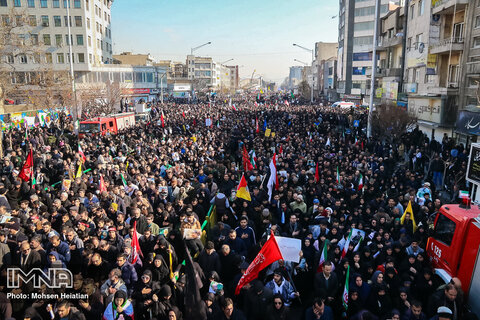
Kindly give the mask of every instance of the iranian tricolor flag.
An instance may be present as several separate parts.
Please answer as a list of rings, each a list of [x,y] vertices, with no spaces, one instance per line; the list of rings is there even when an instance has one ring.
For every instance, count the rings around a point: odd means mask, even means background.
[[[135,221],[134,224],[134,231],[131,243],[132,251],[129,261],[131,264],[135,264],[138,259],[139,255],[139,254],[143,256],[139,243],[137,230],[136,227],[137,221]]]
[[[79,143],[78,146],[78,152],[81,158],[83,163],[86,161],[86,158],[84,153]]]
[[[320,257],[319,264],[317,268],[317,273],[322,272],[323,272],[323,266],[326,260],[327,256],[327,241],[325,241],[323,249]]]
[[[340,178],[339,169],[337,165],[336,176],[336,183],[340,183]]]
[[[125,191],[127,191],[128,185],[122,173],[121,176],[122,181]]]
[[[163,109],[161,115],[161,121],[162,127],[163,129],[165,124],[164,121],[164,114]]]
[[[256,163],[257,163],[257,159],[256,154],[254,149],[253,148],[250,152],[251,162],[252,166],[256,169],[257,168]]]
[[[353,229],[352,229],[349,234],[345,242],[341,255],[341,259],[343,259],[346,255],[348,251],[348,250],[351,240]]]
[[[260,130],[259,131],[259,126],[258,119],[257,117],[255,122],[256,128],[256,133],[258,134]]]
[[[360,177],[358,185],[358,190],[363,190],[364,185],[363,176],[364,175],[360,174]]]
[[[348,266],[347,270],[345,283],[343,295],[343,305],[346,311],[347,310],[348,310],[349,291],[349,276],[350,266]]]

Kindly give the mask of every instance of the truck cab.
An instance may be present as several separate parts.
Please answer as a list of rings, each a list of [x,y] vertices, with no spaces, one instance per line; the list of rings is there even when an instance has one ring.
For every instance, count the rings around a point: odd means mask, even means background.
[[[108,132],[113,133],[117,133],[117,128],[115,119],[111,117],[100,117],[96,118],[90,119],[80,122],[79,133],[79,137],[82,138],[86,135],[95,135],[99,134],[104,135]]]
[[[433,235],[428,240],[426,250],[429,257],[435,270],[435,274],[448,283],[454,276],[461,280],[463,290],[468,299],[469,306],[475,314],[480,315],[480,276],[480,260],[479,253],[480,241],[480,209],[477,205],[470,208],[456,204],[449,204],[441,207],[434,222],[434,228]]]

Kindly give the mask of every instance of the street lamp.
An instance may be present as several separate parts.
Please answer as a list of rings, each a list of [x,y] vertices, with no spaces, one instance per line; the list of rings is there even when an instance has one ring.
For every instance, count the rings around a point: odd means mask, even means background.
[[[223,62],[221,62],[221,65],[225,65],[224,64],[233,60],[235,59],[232,58],[230,59],[229,59]]]
[[[75,80],[74,76],[73,61],[72,38],[71,27],[70,4],[71,0],[68,0],[68,2],[66,8],[67,19],[68,35],[69,56],[70,68],[70,73],[72,85],[72,93],[74,97],[74,102],[73,113],[74,129],[75,133],[78,134],[77,120],[78,120],[77,98]]]
[[[311,65],[312,73],[312,79],[311,96],[311,103],[313,103],[313,96],[314,78],[314,51],[313,49],[309,49],[300,45],[294,43],[293,46],[299,47],[300,48],[306,51],[307,51],[311,52],[312,58],[312,67]]]
[[[209,45],[211,44],[210,40],[209,42],[203,44],[199,46],[192,48],[191,49],[191,55],[193,55],[194,51],[195,51],[201,48],[202,47],[207,46],[205,45]]]
[[[301,61],[297,59],[294,59],[295,62],[298,62],[304,64],[304,65],[308,65],[308,63]]]
[[[163,95],[164,97],[163,90],[163,79],[166,75],[167,77],[167,72],[165,72],[160,78],[161,94],[161,102],[163,106]]]

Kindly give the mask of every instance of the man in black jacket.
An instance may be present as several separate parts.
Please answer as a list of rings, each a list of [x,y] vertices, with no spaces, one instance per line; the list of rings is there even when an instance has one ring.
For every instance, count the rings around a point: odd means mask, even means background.
[[[198,260],[198,262],[205,274],[209,275],[212,271],[216,271],[219,275],[221,272],[221,265],[220,258],[217,252],[215,251],[213,242],[212,241],[208,241],[204,249],[200,254]]]
[[[316,274],[314,281],[315,295],[320,296],[323,292],[325,295],[325,300],[327,304],[333,301],[338,289],[338,280],[336,274],[332,272],[332,264],[330,261],[326,261],[323,268],[323,272]]]

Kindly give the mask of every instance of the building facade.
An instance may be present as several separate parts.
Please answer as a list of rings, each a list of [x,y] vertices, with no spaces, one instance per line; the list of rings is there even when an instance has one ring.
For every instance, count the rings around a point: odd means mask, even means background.
[[[151,66],[155,64],[154,58],[149,54],[132,54],[132,52],[124,52],[118,55],[113,55],[113,63],[116,64],[137,65],[147,66]]]
[[[371,63],[372,59],[371,52],[373,43],[375,16],[375,4],[376,0],[339,0],[339,35],[338,42],[337,63],[338,91],[340,98],[360,102],[362,96],[367,93],[369,80],[367,76],[371,71]],[[381,18],[391,9],[395,9],[399,1],[381,0],[380,13]]]
[[[0,1],[0,14],[3,26],[17,21],[11,21],[11,10],[27,16],[30,36],[25,33],[25,37],[32,37],[34,43],[43,50],[36,57],[28,54],[12,55],[6,55],[0,58],[14,66],[16,72],[27,72],[38,69],[38,65],[46,65],[54,70],[68,70],[70,58],[68,41],[72,41],[72,54],[75,71],[87,71],[98,65],[113,63],[112,52],[111,7],[113,0],[26,0],[17,0],[13,1]],[[68,36],[68,24],[71,28],[71,40]],[[69,6],[69,16],[67,12],[67,6]]]

